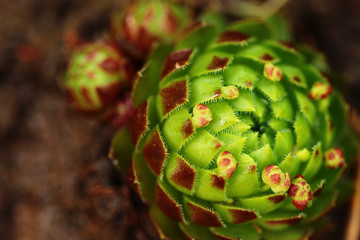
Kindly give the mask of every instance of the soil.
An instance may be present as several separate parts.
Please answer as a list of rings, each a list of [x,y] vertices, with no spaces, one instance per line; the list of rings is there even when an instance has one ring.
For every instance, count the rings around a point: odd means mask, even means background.
[[[110,127],[100,124],[95,117],[86,117],[75,112],[67,103],[61,87],[61,80],[66,64],[66,58],[69,53],[65,45],[71,43],[74,31],[79,33],[80,41],[88,41],[97,38],[108,28],[107,17],[112,9],[123,4],[121,0],[86,1],[76,0],[0,0],[0,210],[0,239],[9,240],[50,240],[65,239],[69,240],[126,239],[142,240],[159,239],[148,215],[148,208],[139,198],[129,186],[127,174],[118,173],[106,156],[113,131]],[[360,0],[300,0],[291,2],[284,10],[290,21],[297,39],[312,44],[325,53],[334,71],[345,80],[344,94],[352,107],[360,111],[360,6]],[[347,204],[332,212],[334,223],[314,239],[343,239],[349,209]]]

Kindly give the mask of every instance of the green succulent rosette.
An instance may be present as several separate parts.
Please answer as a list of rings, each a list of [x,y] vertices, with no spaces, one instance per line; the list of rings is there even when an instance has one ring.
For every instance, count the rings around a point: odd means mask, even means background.
[[[233,23],[225,29],[209,26],[203,22],[194,26],[175,48],[163,45],[156,49],[136,80],[132,95],[136,109],[129,131],[134,147],[131,165],[132,180],[141,197],[150,204],[152,216],[162,237],[208,240],[217,239],[301,239],[308,233],[320,217],[335,205],[345,188],[341,177],[356,152],[355,140],[346,121],[347,107],[339,91],[333,87],[329,79],[323,72],[327,70],[326,64],[318,54],[305,47],[293,45],[278,38],[273,24],[255,20],[246,20]]]
[[[95,112],[103,110],[107,106],[114,103],[123,89],[130,85],[132,68],[130,64],[119,48],[115,45],[111,43],[103,41],[96,41],[79,47],[71,54],[64,80],[64,87],[69,100],[76,109],[83,112]]]

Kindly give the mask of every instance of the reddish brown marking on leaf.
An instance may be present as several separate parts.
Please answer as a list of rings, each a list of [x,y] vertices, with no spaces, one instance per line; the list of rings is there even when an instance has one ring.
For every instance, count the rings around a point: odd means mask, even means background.
[[[198,104],[198,108],[199,110],[203,110],[207,109],[207,106],[203,104]]]
[[[236,31],[227,31],[220,35],[217,41],[218,43],[229,42],[240,43],[245,41],[249,39],[251,37],[247,34],[242,32]]]
[[[190,119],[187,119],[183,124],[181,130],[182,134],[184,138],[185,139],[186,139],[194,132],[194,128],[192,123]]]
[[[167,216],[172,219],[179,222],[183,221],[182,215],[181,213],[181,209],[179,205],[158,185],[156,187],[156,198],[157,204],[162,212]]]
[[[277,204],[281,202],[285,199],[285,195],[274,195],[276,196],[272,196],[268,197],[268,201],[269,200],[275,204]]]
[[[300,78],[296,76],[292,78],[294,79],[293,80],[298,83],[301,82]]]
[[[310,190],[308,193],[308,201],[310,201],[311,202],[313,198],[312,192]]]
[[[294,184],[291,184],[291,185],[287,193],[288,193],[288,196],[293,197],[295,196],[297,191],[298,191],[299,188],[300,187]]]
[[[148,106],[148,102],[145,101],[136,109],[132,119],[132,121],[130,121],[130,133],[133,144],[136,145],[140,137],[144,134],[148,127],[148,114],[147,110]]]
[[[267,176],[269,174],[274,167],[276,167],[276,165],[268,165],[264,170]]]
[[[103,69],[105,71],[111,74],[113,74],[118,73],[120,69],[120,65],[119,61],[116,60],[111,58],[108,58],[99,64],[99,67]]]
[[[281,182],[281,179],[280,174],[274,174],[270,176],[270,180],[272,184],[277,185]]]
[[[152,133],[149,137],[147,142],[144,147],[143,151],[143,155],[150,168],[156,175],[160,175],[164,164],[165,163],[167,151],[162,141],[159,133],[157,129],[156,131]]]
[[[226,158],[222,159],[222,160],[219,165],[222,166],[228,166],[230,164],[231,160],[227,158]]]
[[[216,150],[220,148],[222,145],[222,143],[220,141],[216,140],[215,141],[215,148]]]
[[[181,34],[182,37],[187,35],[193,32],[194,32],[199,29],[207,25],[204,22],[200,21],[194,21],[194,22],[184,29],[184,30]]]
[[[304,210],[306,207],[308,203],[308,201],[306,200],[292,200],[292,202],[295,207],[300,210]]]
[[[163,114],[164,115],[168,114],[170,112],[174,109],[187,101],[187,84],[186,79],[182,81],[176,82],[165,88],[161,90],[160,94],[162,98]]]
[[[248,165],[247,168],[249,171],[249,172],[254,173],[256,169],[256,166],[254,165]]]
[[[198,125],[201,127],[206,126],[209,122],[209,120],[205,118],[200,117],[199,120],[200,124]]]
[[[232,223],[235,224],[243,223],[251,221],[257,218],[257,217],[256,213],[250,210],[236,209],[230,209],[228,210],[232,217]]]
[[[290,49],[297,50],[297,47],[294,43],[285,41],[279,41],[280,44]]]
[[[274,60],[274,57],[273,57],[267,53],[264,54],[264,55],[259,58],[265,61],[270,61]]]
[[[319,151],[318,148],[315,152],[314,157],[317,157],[319,155]]]
[[[252,82],[248,81],[245,81],[245,86],[251,88],[253,86]]]
[[[301,216],[297,216],[295,217],[291,217],[286,219],[270,220],[266,221],[267,224],[276,225],[281,225],[286,224],[284,225],[289,225],[289,226],[297,224],[300,220],[302,220],[303,217]]]
[[[222,225],[217,215],[213,212],[196,205],[189,202],[187,204],[189,209],[190,215],[190,217],[193,221],[194,222],[200,225],[207,227],[221,227]]]
[[[314,191],[313,196],[314,197],[319,197],[323,189],[323,185],[321,186]]]
[[[213,93],[212,98],[216,98],[220,96],[221,96],[222,92],[221,94],[221,89],[217,89],[216,91],[215,89],[214,95]]]
[[[274,66],[265,66],[265,71],[267,76],[272,76],[274,70],[275,70]]]
[[[236,167],[233,167],[230,168],[226,170],[226,174],[228,177],[229,178],[232,176],[235,170],[235,169],[237,166],[237,162],[236,165]]]
[[[177,166],[174,173],[172,174],[171,179],[172,181],[178,185],[187,189],[190,190],[193,188],[195,180],[195,176],[196,174],[195,170],[186,163],[182,158],[178,157],[177,160]]]
[[[92,104],[94,103],[90,95],[90,94],[89,90],[85,87],[83,87],[85,86],[81,87],[81,93],[87,103],[91,105]]]
[[[190,49],[185,49],[183,50],[175,51],[168,56],[164,64],[161,75],[161,79],[164,78],[164,77],[177,69],[181,68],[187,65],[192,52],[192,50]]]
[[[225,186],[225,180],[224,178],[213,174],[211,177],[211,184],[212,186],[221,190],[224,190]]]
[[[334,128],[334,124],[332,120],[329,120],[329,126],[331,132]]]
[[[213,56],[211,63],[207,66],[207,69],[210,70],[217,70],[224,69],[227,65],[230,59],[226,57],[225,58],[221,58],[217,56]]]
[[[116,82],[107,86],[97,87],[96,90],[98,95],[100,99],[103,104],[110,104],[114,102],[117,99],[122,88],[122,84],[120,82]]]

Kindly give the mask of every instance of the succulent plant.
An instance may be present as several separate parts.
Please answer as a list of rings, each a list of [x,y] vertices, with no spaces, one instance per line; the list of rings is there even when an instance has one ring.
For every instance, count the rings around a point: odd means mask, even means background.
[[[72,54],[69,61],[64,83],[66,93],[70,101],[74,106],[77,109],[83,112],[94,112],[102,110],[108,105],[113,103],[118,98],[121,91],[125,88],[130,85],[132,74],[132,67],[129,62],[118,47],[111,43],[103,41],[96,41],[98,42],[89,43],[77,48]]]
[[[134,48],[142,54],[147,55],[152,49],[155,42],[173,42],[191,21],[191,15],[187,8],[171,1],[155,0],[137,0],[131,2],[130,6],[127,7],[125,12],[120,12],[116,11],[111,21],[112,28],[115,35],[125,39],[128,43],[132,44]]]
[[[353,136],[346,122],[347,107],[339,92],[322,72],[327,66],[318,54],[303,46],[280,41],[270,25],[265,22],[256,20],[246,20],[233,23],[224,30],[201,23],[193,27],[185,37],[173,48],[166,45],[159,46],[152,54],[148,63],[141,71],[132,91],[132,97],[136,110],[130,125],[130,135],[135,148],[132,154],[131,171],[133,183],[142,198],[150,204],[151,214],[162,238],[180,239],[182,235],[190,239],[300,239],[307,235],[318,219],[331,208],[342,195],[343,185],[341,179],[356,150]],[[122,159],[117,148],[126,149],[117,135],[112,151],[115,159]],[[122,138],[129,133],[121,133]]]

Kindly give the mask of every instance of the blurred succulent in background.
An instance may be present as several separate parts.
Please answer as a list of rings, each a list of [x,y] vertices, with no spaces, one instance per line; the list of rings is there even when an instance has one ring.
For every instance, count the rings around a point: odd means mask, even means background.
[[[122,38],[141,56],[146,55],[151,52],[154,43],[172,43],[188,25],[192,19],[190,12],[187,8],[171,1],[155,0],[148,1],[142,0],[131,1],[131,2],[124,12],[118,11],[115,12],[111,20],[112,29],[116,37]]]
[[[127,58],[115,44],[103,41],[99,41],[86,44],[75,49],[70,58],[67,71],[65,77],[64,85],[67,96],[75,108],[83,112],[96,112],[102,110],[107,106],[114,103],[123,89],[130,86],[133,68]]]

